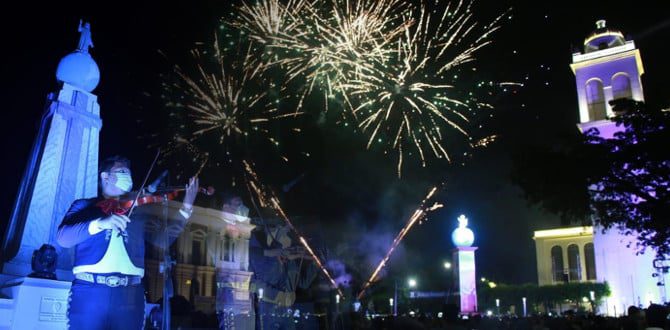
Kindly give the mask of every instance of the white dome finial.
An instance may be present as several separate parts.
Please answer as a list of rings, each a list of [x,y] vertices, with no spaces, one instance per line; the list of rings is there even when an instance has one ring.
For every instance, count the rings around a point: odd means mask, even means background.
[[[596,25],[597,29],[604,29],[606,26],[606,20],[602,19],[596,22]]]
[[[61,59],[56,70],[56,76],[57,80],[80,88],[88,92],[92,92],[98,85],[100,78],[100,72],[96,62],[91,56],[88,49],[93,46],[91,39],[90,28],[90,23],[86,23],[82,25],[82,21],[80,20],[78,31],[81,33],[78,48],[74,51]]]
[[[456,247],[468,247],[472,245],[474,241],[474,234],[471,229],[467,228],[468,223],[468,219],[465,215],[460,215],[457,219],[460,225],[452,233],[452,241]]]

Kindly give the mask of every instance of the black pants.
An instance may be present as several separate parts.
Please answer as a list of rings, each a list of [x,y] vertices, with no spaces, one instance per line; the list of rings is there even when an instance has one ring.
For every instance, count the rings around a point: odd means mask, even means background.
[[[68,309],[68,317],[69,329],[79,330],[136,329],[144,329],[144,310],[145,302],[144,289],[142,285],[111,287],[100,284],[95,284],[79,280],[74,280],[71,288]]]

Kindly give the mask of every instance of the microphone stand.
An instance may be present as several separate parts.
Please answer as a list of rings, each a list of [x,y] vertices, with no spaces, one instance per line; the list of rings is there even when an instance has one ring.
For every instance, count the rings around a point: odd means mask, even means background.
[[[161,235],[162,241],[161,248],[162,256],[159,268],[160,271],[163,275],[163,304],[161,330],[170,330],[171,316],[170,299],[173,295],[173,285],[171,276],[172,274],[172,267],[176,262],[172,259],[169,252],[168,212],[168,197],[166,192],[163,197],[162,231]]]

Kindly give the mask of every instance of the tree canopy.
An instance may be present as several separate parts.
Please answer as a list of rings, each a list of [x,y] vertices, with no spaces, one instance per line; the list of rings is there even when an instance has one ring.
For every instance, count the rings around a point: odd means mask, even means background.
[[[670,140],[670,111],[649,110],[643,103],[627,100],[613,103],[617,115],[614,119],[615,124],[622,129],[610,139],[601,137],[595,128],[585,132],[586,146],[592,155],[600,158],[600,162],[606,164],[602,173],[589,177],[589,190],[591,194],[591,207],[594,221],[606,228],[617,228],[629,235],[636,235],[641,248],[652,247],[659,256],[669,256],[670,250],[670,154],[668,147]]]
[[[564,223],[595,223],[606,229],[615,229],[638,238],[638,250],[642,252],[648,247],[653,248],[660,257],[667,257],[670,253],[670,153],[667,148],[670,141],[670,111],[650,109],[640,102],[625,99],[611,102],[616,116],[611,119],[616,125],[619,131],[611,138],[602,137],[596,127],[584,132],[583,136],[553,142],[545,145],[537,144],[528,146],[523,152],[515,155],[511,179],[522,189],[527,200],[547,211],[560,215]]]

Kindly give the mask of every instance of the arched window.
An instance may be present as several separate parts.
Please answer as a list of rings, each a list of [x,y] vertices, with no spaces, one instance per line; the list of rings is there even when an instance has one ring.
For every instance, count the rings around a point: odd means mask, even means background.
[[[589,115],[589,120],[591,121],[607,119],[605,100],[604,94],[603,85],[601,81],[597,79],[592,79],[587,82],[586,87],[586,95],[588,107]]]
[[[564,264],[563,259],[562,248],[559,246],[553,246],[551,249],[552,273],[554,282],[562,282],[563,280]]]
[[[632,92],[630,80],[627,74],[623,73],[618,73],[612,77],[612,85],[613,99],[618,99],[625,98],[632,99]]]
[[[586,270],[586,274],[587,280],[596,280],[596,271],[594,251],[594,247],[593,243],[588,243],[584,245],[584,254]]]
[[[570,281],[581,281],[581,271],[580,260],[579,249],[576,244],[572,244],[567,247],[568,256],[569,278]]]
[[[198,265],[205,265],[206,260],[205,241],[206,233],[201,229],[196,229],[191,231],[191,264]]]

